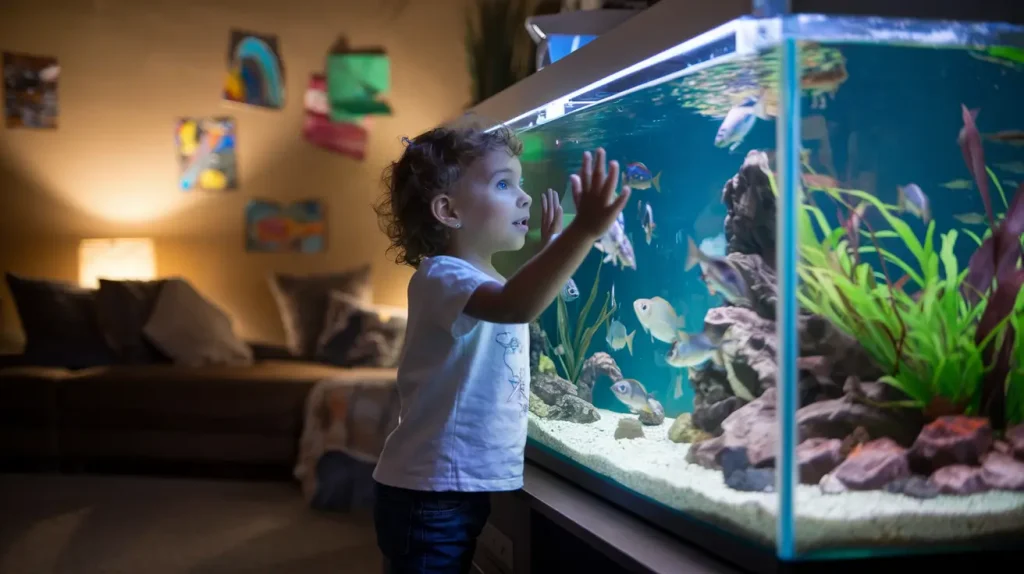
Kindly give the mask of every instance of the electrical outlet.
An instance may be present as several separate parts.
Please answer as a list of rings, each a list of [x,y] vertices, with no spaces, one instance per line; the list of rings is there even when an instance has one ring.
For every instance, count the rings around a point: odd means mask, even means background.
[[[487,551],[501,567],[505,574],[511,574],[513,571],[513,545],[511,539],[488,522],[485,525],[478,539],[478,547]]]

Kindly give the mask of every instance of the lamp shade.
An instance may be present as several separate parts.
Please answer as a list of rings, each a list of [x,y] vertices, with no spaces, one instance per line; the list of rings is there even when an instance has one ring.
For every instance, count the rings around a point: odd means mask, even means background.
[[[118,280],[152,280],[156,275],[154,246],[152,240],[147,238],[116,238],[114,239],[86,239],[81,242],[79,248],[79,282],[82,287],[98,288],[99,278]]]

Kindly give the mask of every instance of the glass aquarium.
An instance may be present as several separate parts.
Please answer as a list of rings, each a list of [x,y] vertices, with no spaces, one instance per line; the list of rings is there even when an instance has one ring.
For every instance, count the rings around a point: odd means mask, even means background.
[[[524,188],[534,196],[534,221],[540,221],[540,192],[559,190],[568,226],[575,210],[566,181],[580,167],[582,151],[603,147],[622,167],[622,182],[634,191],[619,220],[595,247],[556,301],[531,328],[530,458],[584,478],[588,487],[686,537],[698,523],[712,536],[789,559],[864,556],[1024,542],[1024,272],[1021,261],[1024,214],[1024,58],[1021,29],[1009,25],[808,16],[735,20],[628,74],[563,98],[550,107],[506,121],[523,139]],[[527,249],[504,260],[506,273],[539,248],[536,230]]]

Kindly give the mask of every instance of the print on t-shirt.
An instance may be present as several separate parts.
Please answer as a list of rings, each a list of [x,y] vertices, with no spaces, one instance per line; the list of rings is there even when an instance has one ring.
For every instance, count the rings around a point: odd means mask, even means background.
[[[510,402],[514,399],[518,400],[523,416],[528,412],[529,402],[529,398],[526,392],[526,387],[525,383],[527,374],[524,368],[520,367],[517,372],[510,362],[510,358],[522,352],[522,347],[518,338],[508,331],[504,331],[496,334],[496,342],[504,348],[504,363],[509,372],[509,381],[512,386],[512,390],[506,402]]]

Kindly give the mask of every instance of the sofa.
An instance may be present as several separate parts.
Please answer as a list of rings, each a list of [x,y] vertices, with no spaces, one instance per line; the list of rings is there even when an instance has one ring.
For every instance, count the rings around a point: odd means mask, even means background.
[[[81,301],[98,296],[104,285],[92,292],[69,285],[8,275],[8,282],[26,333],[25,351],[21,355],[0,357],[0,464],[8,469],[42,469],[72,471],[99,469],[202,474],[289,475],[296,462],[307,397],[317,382],[330,379],[335,385],[392,382],[404,331],[404,318],[383,316],[360,295],[361,283],[368,283],[368,270],[346,271],[345,280],[275,276],[271,281],[289,337],[282,346],[240,342],[224,324],[226,316],[207,301],[179,295],[178,291],[192,289],[182,280],[162,280],[164,286],[151,288],[145,312],[135,314],[133,335],[125,338],[124,318],[134,316],[123,300],[113,307],[121,328],[84,328],[67,308],[55,317],[60,297],[76,299],[75,307],[91,321],[95,310]],[[45,321],[60,319],[60,332],[31,318],[32,297],[26,294],[26,280],[35,289],[64,290],[48,301]],[[179,306],[171,309],[169,325],[159,325],[159,307],[167,302],[162,299],[188,300],[188,313]],[[198,306],[217,320],[188,320]],[[93,339],[67,340],[76,328]],[[122,345],[106,331],[119,331]],[[83,353],[89,343],[97,348]],[[322,288],[309,288],[317,280]],[[319,312],[321,320],[310,320]]]

